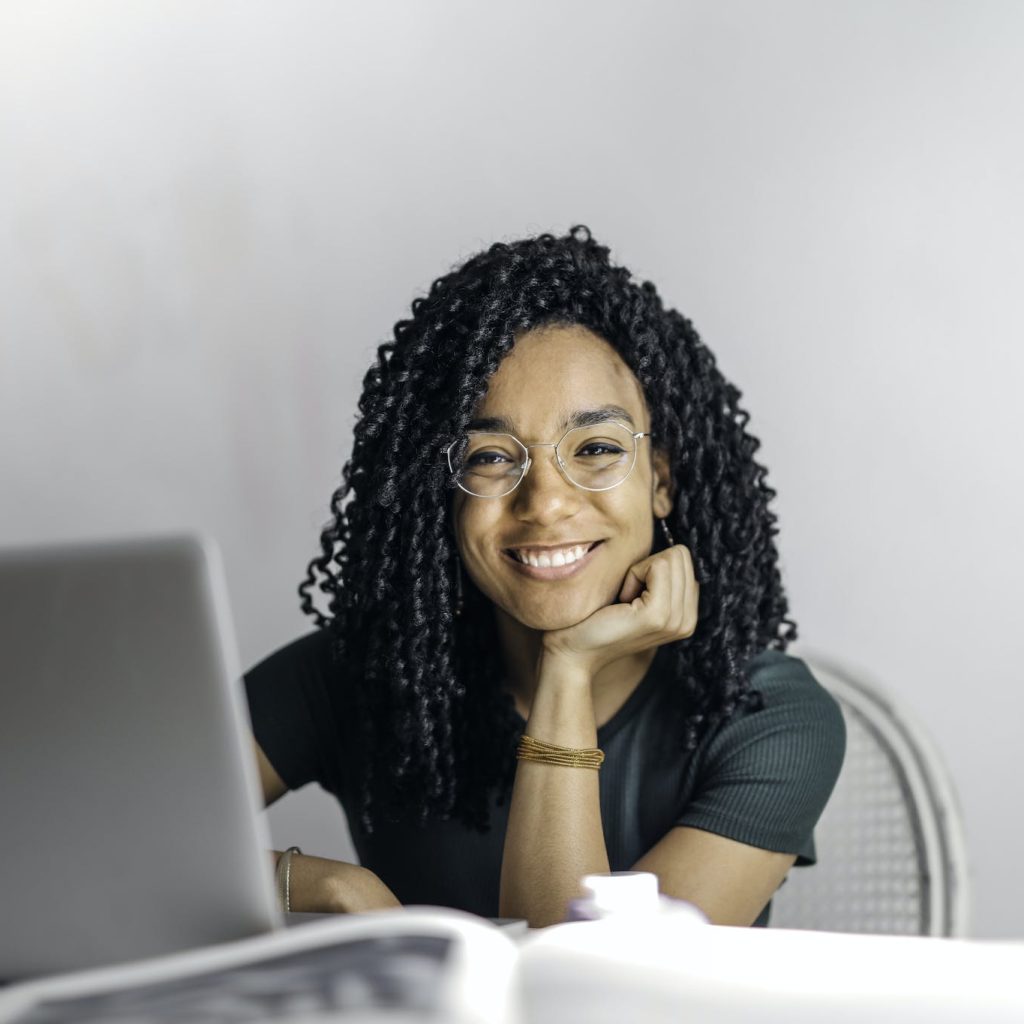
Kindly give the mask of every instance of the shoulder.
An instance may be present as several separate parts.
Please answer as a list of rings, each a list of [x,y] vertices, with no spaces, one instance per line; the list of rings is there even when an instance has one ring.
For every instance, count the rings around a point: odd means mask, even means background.
[[[329,628],[315,630],[296,639],[275,650],[266,656],[245,673],[247,686],[301,679],[325,680],[331,675],[333,666],[333,635]]]
[[[714,760],[741,758],[745,760],[755,759],[762,764],[773,764],[798,774],[811,771],[834,782],[845,754],[846,732],[844,719],[838,702],[818,681],[803,659],[769,648],[752,658],[747,666],[750,687],[760,695],[760,700],[738,710],[715,729],[706,753]]]
[[[845,732],[839,703],[817,680],[809,666],[800,658],[772,649],[767,649],[751,659],[746,668],[751,688],[759,692],[762,698],[763,708],[774,716],[791,715],[794,722],[806,720],[821,721]]]

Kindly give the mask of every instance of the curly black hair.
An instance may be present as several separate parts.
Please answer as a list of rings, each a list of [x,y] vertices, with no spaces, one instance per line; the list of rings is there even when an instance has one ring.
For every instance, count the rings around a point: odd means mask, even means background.
[[[486,830],[491,799],[503,800],[514,774],[514,741],[523,726],[502,686],[494,607],[461,574],[450,516],[452,481],[441,451],[465,430],[494,373],[521,333],[546,324],[582,325],[611,343],[641,383],[659,446],[667,452],[677,487],[668,526],[690,550],[701,591],[698,627],[692,638],[671,645],[678,690],[681,746],[692,750],[705,729],[756,699],[744,670],[749,659],[767,646],[782,650],[796,637],[777,564],[776,523],[765,469],[754,458],[760,442],[747,431],[748,414],[739,406],[741,392],[724,378],[689,320],[663,304],[652,282],[637,283],[581,225],[562,237],[547,234],[492,246],[432,283],[428,295],[412,300],[412,318],[399,321],[364,378],[352,452],[331,500],[331,516],[299,590],[302,610],[331,631],[338,668],[333,701],[347,762],[361,766],[360,819],[366,830],[385,818],[453,818]],[[455,590],[465,586],[464,614],[454,616]],[[313,588],[328,596],[328,615],[315,607]]]

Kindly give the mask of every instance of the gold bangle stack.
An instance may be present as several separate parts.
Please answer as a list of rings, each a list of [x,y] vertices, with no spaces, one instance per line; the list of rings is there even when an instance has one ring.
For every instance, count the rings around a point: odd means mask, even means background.
[[[521,738],[517,750],[517,759],[563,766],[588,768],[598,770],[604,761],[604,752],[598,748],[574,748],[561,746],[544,742],[524,734]]]

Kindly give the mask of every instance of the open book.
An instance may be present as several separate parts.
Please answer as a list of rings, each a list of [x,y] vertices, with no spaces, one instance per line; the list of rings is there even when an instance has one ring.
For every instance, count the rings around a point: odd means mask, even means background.
[[[1013,943],[715,927],[687,915],[668,914],[568,924],[523,934],[459,912],[437,908],[406,908],[317,921],[281,932],[158,959],[20,983],[0,991],[0,1021],[5,1024],[218,1022],[437,1021],[454,1024],[671,1024],[679,1022],[813,1024],[864,1021],[988,1024],[1024,1020],[1024,943]]]
[[[327,917],[261,936],[159,958],[28,981],[0,990],[0,1022],[7,1024],[49,1024],[74,1021],[78,1024],[188,1024],[199,1021],[237,1024],[268,1021],[311,1022],[334,1020],[398,1021],[431,1019],[459,1024],[517,1024],[521,1019],[516,980],[517,952],[515,943],[497,926],[469,914],[437,908],[410,908],[359,915]]]

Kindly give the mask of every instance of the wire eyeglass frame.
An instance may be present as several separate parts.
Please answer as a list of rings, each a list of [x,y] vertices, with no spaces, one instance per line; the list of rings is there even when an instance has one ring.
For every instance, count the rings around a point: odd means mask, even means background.
[[[578,426],[569,428],[557,442],[540,442],[527,445],[510,433],[495,431],[466,431],[464,436],[479,434],[488,434],[500,437],[508,437],[521,447],[526,454],[523,462],[519,464],[520,474],[511,487],[499,494],[482,495],[470,490],[462,484],[452,463],[452,449],[458,444],[462,437],[448,445],[444,450],[448,466],[455,484],[464,492],[474,497],[487,499],[505,497],[516,489],[525,477],[533,463],[528,450],[535,447],[551,447],[555,449],[555,461],[563,477],[572,485],[580,489],[591,492],[604,492],[619,486],[629,477],[635,467],[638,450],[638,441],[645,437],[654,437],[653,432],[631,431],[627,425],[611,418],[589,426],[598,427],[605,423],[611,423],[623,429],[632,437],[633,443],[632,459],[629,468],[618,481],[606,487],[592,488],[579,483],[569,474],[559,451],[559,446],[570,433],[584,428]]]

